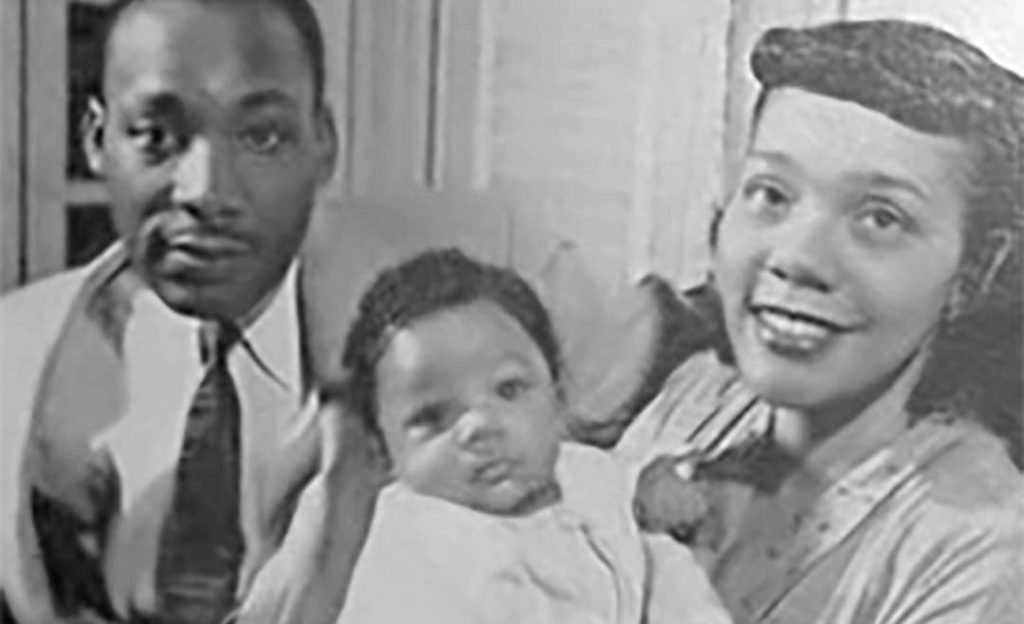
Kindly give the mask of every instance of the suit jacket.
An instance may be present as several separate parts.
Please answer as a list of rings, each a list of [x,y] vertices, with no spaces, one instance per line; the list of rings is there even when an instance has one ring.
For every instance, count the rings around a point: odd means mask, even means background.
[[[313,621],[333,615],[340,608],[349,571],[361,546],[375,494],[369,474],[379,474],[370,464],[369,445],[353,418],[350,423],[322,422],[329,417],[312,402],[308,419],[313,423],[287,454],[310,466],[296,471],[293,466],[270,469],[268,479],[305,480],[293,516],[282,520],[288,528],[276,552],[261,554],[257,559],[263,565],[242,605],[242,617],[262,622],[303,621],[303,610],[316,605]],[[98,265],[62,273],[24,288],[0,301],[0,432],[0,552],[4,553],[0,570],[0,586],[14,616],[22,623],[60,621],[55,598],[39,545],[38,526],[26,518],[25,463],[32,441],[37,393],[76,297]],[[299,330],[300,340],[305,344],[310,336],[303,318]],[[317,376],[310,368],[307,374],[312,386]],[[294,488],[296,484],[281,482],[279,489]],[[345,419],[341,413],[331,413],[331,419]],[[343,460],[334,456],[342,449],[347,455]],[[314,602],[307,598],[310,593],[320,595]],[[109,585],[112,574],[107,570],[104,578]],[[303,348],[305,360],[311,359],[307,349]],[[330,584],[330,593],[318,588]],[[300,299],[305,286],[297,288]]]
[[[379,270],[427,247],[458,245],[479,258],[516,268],[535,284],[551,313],[563,344],[571,406],[570,425],[580,431],[620,431],[639,408],[637,390],[651,385],[651,362],[667,325],[655,292],[647,285],[638,289],[616,277],[571,239],[529,223],[514,223],[516,210],[493,197],[469,194],[346,200],[345,205],[324,205],[316,212],[301,260],[298,290],[302,345],[311,385],[340,378],[340,350],[360,293]],[[241,614],[244,622],[318,622],[339,608],[372,515],[373,500],[383,479],[379,458],[357,420],[332,407],[321,414],[319,469],[303,491],[283,543],[255,580]],[[4,552],[0,583],[14,613],[23,624],[55,621],[33,535],[19,535],[14,521],[21,484],[20,464],[31,424],[32,404],[40,376],[74,299],[88,273],[79,268],[33,284],[0,300],[0,501],[0,552]]]

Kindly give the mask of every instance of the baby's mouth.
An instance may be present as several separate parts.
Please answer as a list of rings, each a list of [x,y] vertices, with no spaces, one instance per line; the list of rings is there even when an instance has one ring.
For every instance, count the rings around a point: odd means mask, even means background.
[[[507,478],[511,473],[514,467],[514,463],[510,460],[504,459],[494,459],[482,463],[473,468],[471,477],[474,482],[481,483],[485,485],[493,485]]]

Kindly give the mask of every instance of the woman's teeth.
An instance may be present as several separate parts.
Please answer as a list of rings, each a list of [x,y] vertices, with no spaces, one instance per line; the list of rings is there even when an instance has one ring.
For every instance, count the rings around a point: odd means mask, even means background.
[[[788,351],[808,354],[822,348],[834,333],[830,328],[818,323],[768,309],[762,309],[756,312],[755,316],[758,321],[758,335],[768,345]]]

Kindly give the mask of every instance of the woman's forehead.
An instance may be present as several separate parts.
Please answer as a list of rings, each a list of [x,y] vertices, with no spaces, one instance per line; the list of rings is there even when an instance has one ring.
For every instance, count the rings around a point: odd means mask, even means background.
[[[853,103],[793,88],[780,88],[769,93],[760,114],[748,151],[748,159],[773,161],[781,166],[798,167],[833,176],[853,176],[869,179],[886,179],[917,189],[925,196],[946,192],[965,192],[971,179],[972,153],[965,142],[957,138],[928,134],[903,125],[881,113]]]

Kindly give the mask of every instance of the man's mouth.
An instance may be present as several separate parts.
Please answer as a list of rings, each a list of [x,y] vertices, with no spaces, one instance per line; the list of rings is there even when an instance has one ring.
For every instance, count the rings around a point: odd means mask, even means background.
[[[165,238],[164,243],[167,253],[181,252],[202,260],[211,261],[243,255],[248,251],[248,246],[242,241],[237,238],[221,235],[190,232]]]
[[[191,272],[208,270],[212,265],[237,258],[249,253],[251,247],[240,237],[225,233],[192,227],[175,229],[161,227],[157,225],[146,232],[145,262],[150,266],[163,265],[164,269],[174,272]]]

